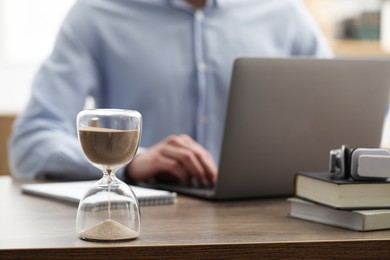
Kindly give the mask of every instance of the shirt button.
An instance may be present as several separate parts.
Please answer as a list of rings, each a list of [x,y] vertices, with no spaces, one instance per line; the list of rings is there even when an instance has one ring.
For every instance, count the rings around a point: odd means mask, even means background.
[[[198,22],[202,22],[204,19],[204,13],[201,11],[196,11],[195,14],[195,18]]]
[[[199,62],[197,66],[198,71],[201,72],[205,72],[207,67],[205,63],[203,62]]]
[[[207,116],[201,116],[200,119],[200,123],[204,125],[208,123],[208,119]]]

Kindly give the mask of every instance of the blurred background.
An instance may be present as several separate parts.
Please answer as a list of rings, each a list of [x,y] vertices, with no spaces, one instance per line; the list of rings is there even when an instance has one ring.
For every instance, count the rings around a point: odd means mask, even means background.
[[[44,58],[48,56],[54,43],[56,34],[61,23],[68,10],[75,1],[73,0],[0,0],[0,113],[17,113],[24,107],[30,93],[30,89],[31,81],[34,76],[35,72]]]
[[[8,173],[6,147],[7,139],[11,130],[11,125],[15,117],[26,105],[30,92],[31,83],[37,70],[42,62],[50,53],[58,30],[65,15],[76,0],[0,0],[0,174]],[[352,56],[385,57],[390,55],[390,0],[303,0],[320,26],[337,56]]]
[[[390,47],[390,36],[388,30],[390,26],[389,8],[390,4],[390,0],[305,0],[305,2],[326,35],[337,56],[378,56],[389,55]]]
[[[49,54],[55,41],[56,34],[64,17],[75,1],[74,0],[0,0],[0,175],[10,174],[7,162],[7,142],[15,116],[22,111],[28,100],[30,93],[31,83],[37,70],[42,62]]]

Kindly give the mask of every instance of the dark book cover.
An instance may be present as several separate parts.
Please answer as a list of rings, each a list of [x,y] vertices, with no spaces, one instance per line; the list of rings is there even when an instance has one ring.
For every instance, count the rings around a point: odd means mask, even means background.
[[[335,178],[333,173],[329,172],[298,172],[297,175],[301,175],[315,179],[339,185],[344,185],[355,184],[353,185],[360,184],[390,184],[390,181],[377,181],[379,180],[373,181],[363,181],[359,180],[345,179]]]
[[[295,177],[295,195],[313,202],[341,209],[358,209],[381,208],[390,208],[390,181],[357,181],[350,179],[342,179],[334,178],[333,174],[329,172],[298,172]]]

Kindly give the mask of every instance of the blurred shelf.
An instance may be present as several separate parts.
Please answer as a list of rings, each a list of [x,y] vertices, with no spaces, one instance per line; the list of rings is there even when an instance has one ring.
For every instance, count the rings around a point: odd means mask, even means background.
[[[390,56],[390,53],[383,50],[379,41],[372,40],[340,40],[334,38],[334,17],[332,17],[332,12],[338,3],[345,0],[304,0],[309,10],[318,23],[334,52],[336,56],[364,56],[377,57]],[[360,0],[356,0],[356,4],[361,3]]]
[[[354,40],[329,40],[330,44],[336,56],[369,56],[373,57],[388,56],[390,57],[390,54],[383,50],[381,46],[379,41],[374,41]]]

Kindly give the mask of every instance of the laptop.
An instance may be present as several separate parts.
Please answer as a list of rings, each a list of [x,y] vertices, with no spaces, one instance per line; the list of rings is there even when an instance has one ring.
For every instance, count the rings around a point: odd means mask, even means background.
[[[218,200],[288,196],[294,194],[294,175],[299,171],[327,171],[329,167],[329,152],[346,144],[352,147],[380,147],[383,127],[388,108],[390,79],[390,61],[375,59],[325,59],[303,58],[239,58],[234,63],[218,173],[217,185],[212,189],[191,188],[178,185],[170,185],[153,182],[142,184],[151,187],[164,189],[198,197]]]

